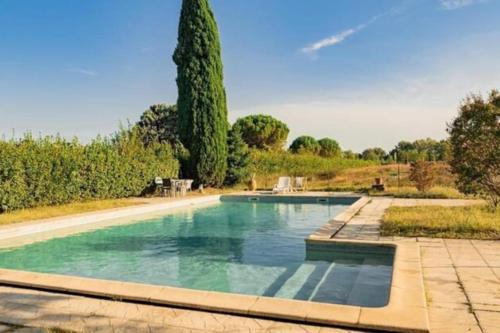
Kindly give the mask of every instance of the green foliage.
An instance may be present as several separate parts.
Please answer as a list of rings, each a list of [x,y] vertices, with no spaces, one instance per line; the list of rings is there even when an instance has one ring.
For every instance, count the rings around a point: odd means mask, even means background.
[[[19,140],[0,141],[0,208],[0,212],[40,206],[55,205],[84,200],[128,197],[141,195],[147,190],[156,176],[167,177],[177,176],[178,170],[178,162],[173,156],[172,150],[168,144],[153,143],[145,149],[138,131],[121,130],[113,139],[97,138],[85,146],[76,140],[68,141],[59,137],[48,137],[35,139],[28,135]]]
[[[215,18],[207,0],[183,0],[179,28],[178,44],[173,57],[177,67],[178,103],[178,128],[181,141],[190,153],[190,157],[183,167],[185,176],[192,177],[202,184],[212,186],[218,186],[222,184],[226,175],[227,165],[227,139],[228,129],[226,95],[223,83],[223,68],[221,58],[221,49],[218,30]]]
[[[290,146],[289,150],[294,153],[302,153],[315,154],[319,154],[321,147],[317,140],[310,136],[300,136],[295,139]]]
[[[337,141],[329,138],[323,138],[318,141],[319,144],[321,148],[320,149],[320,155],[324,157],[337,157],[337,158],[342,156],[342,151]]]
[[[189,153],[180,141],[177,128],[178,122],[178,113],[176,104],[168,106],[164,104],[156,104],[158,105],[153,105],[141,115],[140,119],[136,124],[139,134],[142,138],[145,145],[149,146],[155,143],[166,143],[171,145],[177,158],[182,161],[185,161],[189,159]]]
[[[138,127],[145,144],[149,145],[155,142],[166,143],[173,145],[177,143],[178,139],[177,127],[178,117],[177,107],[173,105],[168,106],[164,104],[157,104],[149,107],[141,116],[136,125]]]
[[[417,189],[421,192],[427,192],[433,186],[436,177],[433,164],[432,162],[422,161],[411,162],[409,179],[414,182]]]
[[[398,162],[410,163],[423,160],[426,161],[444,161],[448,160],[450,150],[448,141],[446,140],[437,141],[433,139],[428,138],[424,139],[420,139],[413,142],[404,141],[400,141],[393,150],[389,153],[391,158],[397,157]]]
[[[387,154],[382,148],[375,147],[377,148],[369,148],[364,150],[361,155],[364,160],[375,161],[383,161]]]
[[[346,159],[358,159],[360,158],[359,154],[352,151],[353,150],[348,150],[343,152],[342,151],[342,156]]]
[[[249,168],[250,162],[250,152],[247,144],[243,140],[240,133],[238,128],[233,127],[229,132],[228,137],[228,167],[225,182],[226,185],[232,185],[243,181],[248,178],[250,173]]]
[[[261,115],[252,115],[240,118],[235,122],[234,127],[237,127],[241,133],[243,140],[247,143],[249,147],[254,148],[268,150],[281,150],[286,142],[289,133],[289,129],[286,124],[268,115]]]
[[[457,176],[457,186],[463,193],[480,195],[488,199],[492,207],[496,208],[500,200],[500,92],[492,90],[487,101],[478,95],[471,95],[465,99],[459,109],[459,114],[448,127],[452,152],[452,158],[450,163],[452,170]]]

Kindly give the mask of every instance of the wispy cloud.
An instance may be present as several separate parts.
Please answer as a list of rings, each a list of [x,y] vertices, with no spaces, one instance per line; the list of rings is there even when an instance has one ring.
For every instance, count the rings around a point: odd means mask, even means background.
[[[98,73],[95,71],[83,68],[73,67],[65,69],[67,72],[80,74],[88,76],[98,76]]]
[[[485,2],[485,0],[439,0],[440,3],[442,8],[446,10],[452,10],[459,9],[465,7],[483,2]]]
[[[348,37],[365,28],[365,25],[360,25],[360,26],[342,31],[334,35],[314,43],[302,49],[302,52],[308,54],[314,54],[321,49],[327,47],[335,45],[340,43]]]
[[[301,49],[304,54],[314,55],[320,50],[327,47],[333,46],[342,42],[348,37],[357,33],[366,28],[375,22],[382,17],[387,15],[396,14],[401,12],[402,8],[393,8],[388,11],[378,15],[374,16],[369,20],[361,24],[351,28],[349,28],[331,36],[311,44]]]

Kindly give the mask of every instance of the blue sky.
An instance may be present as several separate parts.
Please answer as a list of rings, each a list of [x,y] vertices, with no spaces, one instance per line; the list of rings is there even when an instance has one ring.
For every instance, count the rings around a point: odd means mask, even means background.
[[[337,139],[343,148],[358,150],[374,145],[389,149],[401,139],[411,140],[423,137],[445,138],[445,125],[456,113],[458,102],[470,92],[485,92],[492,88],[500,88],[500,0],[241,0],[211,0],[221,34],[230,120],[252,113],[271,114],[285,121],[291,129],[290,139],[303,134]],[[162,102],[175,104],[177,92],[175,82],[176,70],[171,58],[176,42],[180,0],[0,0],[0,132],[8,137],[30,130],[35,134],[60,134],[69,137],[77,136],[85,141],[98,134],[111,134],[121,122],[135,121],[149,105]]]

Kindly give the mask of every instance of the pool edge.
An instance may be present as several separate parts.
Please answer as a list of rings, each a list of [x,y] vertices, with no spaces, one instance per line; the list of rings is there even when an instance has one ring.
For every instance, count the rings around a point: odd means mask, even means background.
[[[335,232],[332,221],[345,224],[365,205],[371,201],[370,197],[362,197],[307,238],[305,242],[332,244],[336,243],[369,244],[381,246],[390,246],[396,248],[389,302],[385,307],[374,308],[313,302],[207,291],[116,281],[3,269],[0,269],[0,285],[25,288],[90,297],[97,297],[105,299],[126,301],[154,305],[178,307],[190,309],[304,323],[380,330],[396,332],[429,332],[427,313],[419,249],[417,243],[344,240],[331,239]],[[320,229],[324,232],[317,233]]]

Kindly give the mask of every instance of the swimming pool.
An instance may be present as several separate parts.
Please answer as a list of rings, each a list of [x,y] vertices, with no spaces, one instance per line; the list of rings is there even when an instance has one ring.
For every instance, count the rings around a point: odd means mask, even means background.
[[[188,207],[158,217],[137,221],[131,224],[113,226],[61,238],[56,238],[27,245],[0,250],[0,267],[48,273],[54,273],[179,287],[340,304],[380,307],[387,304],[391,281],[394,252],[392,248],[348,245],[317,245],[310,243],[306,246],[304,239],[315,230],[349,206],[355,199],[337,199],[319,200],[315,198],[283,198],[268,200],[229,197],[207,207]]]

